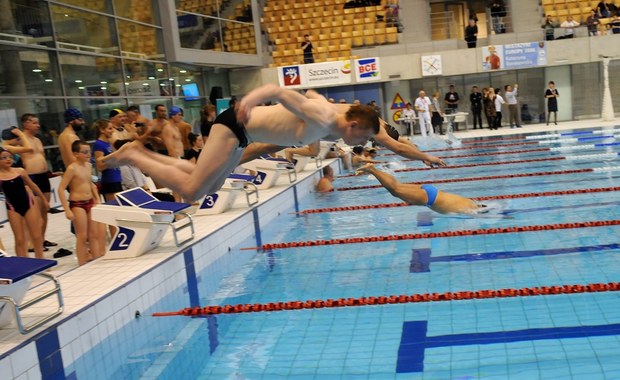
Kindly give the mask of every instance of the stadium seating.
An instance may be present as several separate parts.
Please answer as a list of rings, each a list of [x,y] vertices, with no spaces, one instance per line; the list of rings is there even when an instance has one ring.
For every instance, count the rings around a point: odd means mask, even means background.
[[[300,49],[304,34],[310,34],[313,45],[315,62],[351,59],[351,47],[357,47],[374,46],[388,43],[398,43],[398,28],[386,28],[385,21],[385,1],[380,5],[344,9],[345,0],[302,1],[291,4],[285,0],[267,0],[261,23],[262,29],[272,45],[273,66],[302,63],[303,59]],[[285,39],[297,36],[294,47]]]

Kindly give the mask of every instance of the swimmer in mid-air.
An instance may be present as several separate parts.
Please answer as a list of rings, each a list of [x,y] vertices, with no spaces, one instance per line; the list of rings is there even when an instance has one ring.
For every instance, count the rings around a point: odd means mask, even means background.
[[[378,169],[372,164],[367,164],[355,170],[357,175],[367,173],[373,175],[393,196],[397,197],[410,204],[415,205],[426,206],[439,213],[445,214],[450,213],[473,214],[478,213],[487,206],[481,205],[470,199],[455,194],[439,191],[435,186],[426,184],[425,185],[407,184],[399,182],[395,177]]]
[[[186,200],[195,200],[206,194],[211,194],[220,189],[227,177],[239,163],[247,162],[263,154],[275,152],[287,146],[308,144],[323,138],[337,139],[342,137],[347,145],[363,144],[372,136],[389,149],[408,158],[421,160],[428,165],[446,165],[442,160],[401,143],[392,140],[381,126],[381,121],[373,107],[360,105],[332,104],[313,90],[303,94],[271,84],[257,88],[246,95],[238,105],[238,109],[230,108],[216,117],[206,144],[195,165],[187,161],[174,159],[148,150],[138,141],[127,144],[117,151],[101,159],[108,166],[117,166],[127,163],[134,165],[149,175],[162,185],[178,193]],[[273,106],[258,106],[274,100],[280,103]]]

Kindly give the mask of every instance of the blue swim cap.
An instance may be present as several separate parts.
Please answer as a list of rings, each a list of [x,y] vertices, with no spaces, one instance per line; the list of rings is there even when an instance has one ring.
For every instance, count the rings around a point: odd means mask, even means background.
[[[83,114],[78,109],[74,108],[68,108],[64,113],[64,119],[67,124],[73,120],[83,118]]]
[[[18,138],[18,136],[12,133],[12,130],[18,128],[14,126],[12,126],[3,130],[2,129],[1,136],[2,140],[12,140]]]
[[[169,113],[169,117],[170,117],[174,116],[178,114],[183,114],[183,109],[179,108],[181,107],[174,106],[170,108]]]

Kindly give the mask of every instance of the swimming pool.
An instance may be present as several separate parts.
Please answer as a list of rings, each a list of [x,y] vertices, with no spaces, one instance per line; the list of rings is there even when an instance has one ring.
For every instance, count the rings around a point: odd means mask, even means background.
[[[71,365],[77,378],[196,378],[203,379],[352,378],[441,379],[452,378],[517,379],[620,378],[620,364],[616,357],[620,333],[620,293],[604,292],[383,305],[215,315],[198,318],[175,317],[155,318],[148,315],[154,311],[171,311],[198,305],[246,304],[450,292],[616,282],[620,272],[618,226],[587,227],[578,223],[619,220],[620,193],[612,189],[620,185],[614,159],[599,154],[620,152],[615,144],[572,151],[553,148],[576,146],[582,142],[541,143],[520,136],[509,139],[465,140],[459,149],[434,152],[459,168],[396,172],[401,182],[435,182],[440,189],[471,197],[493,197],[482,201],[493,209],[487,214],[476,217],[437,214],[422,207],[396,207],[283,215],[260,232],[262,243],[299,242],[421,233],[421,238],[341,244],[259,251],[241,248],[256,246],[256,239],[246,240],[198,274],[188,271],[188,280],[120,331],[105,339]],[[373,188],[377,181],[364,177],[340,177],[334,185],[351,190],[307,197],[300,201],[300,210],[399,202],[383,189]],[[502,229],[511,227],[563,225],[567,228],[504,233]],[[485,231],[476,235],[426,237],[430,234],[469,230]],[[418,164],[403,162],[409,168],[424,169]],[[595,194],[584,189],[600,189]]]

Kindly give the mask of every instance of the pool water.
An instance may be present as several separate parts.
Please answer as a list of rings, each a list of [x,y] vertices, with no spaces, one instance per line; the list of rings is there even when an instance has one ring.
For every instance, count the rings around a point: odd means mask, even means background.
[[[620,292],[604,292],[520,297],[218,315],[201,317],[142,318],[108,339],[73,364],[78,378],[95,378],[85,374],[104,357],[99,378],[302,379],[620,379],[620,361],[617,356],[620,339]],[[522,232],[275,249],[267,251],[243,250],[256,242],[245,241],[197,276],[200,306],[396,295],[615,282],[620,280],[620,244],[617,225]],[[613,170],[618,160],[602,159],[593,155],[619,152],[617,145],[572,151],[534,149],[570,146],[569,142],[538,144],[519,136],[509,139],[464,140],[460,149],[433,152],[453,165],[476,164],[468,167],[395,172],[399,181],[435,183],[439,189],[469,197],[524,194],[524,198],[483,200],[492,211],[479,216],[439,215],[424,207],[400,207],[282,216],[262,231],[262,243],[271,243],[556,224],[620,219],[620,191],[528,197],[533,193],[620,186],[620,171]],[[382,188],[353,189],[379,183],[369,176],[339,177],[333,185],[351,190],[308,196],[300,201],[300,210],[329,207],[401,202]],[[181,286],[149,312],[178,310],[188,306],[187,286]],[[404,167],[423,169],[423,165],[388,156],[377,157]],[[565,171],[593,168],[602,170],[572,173]]]

